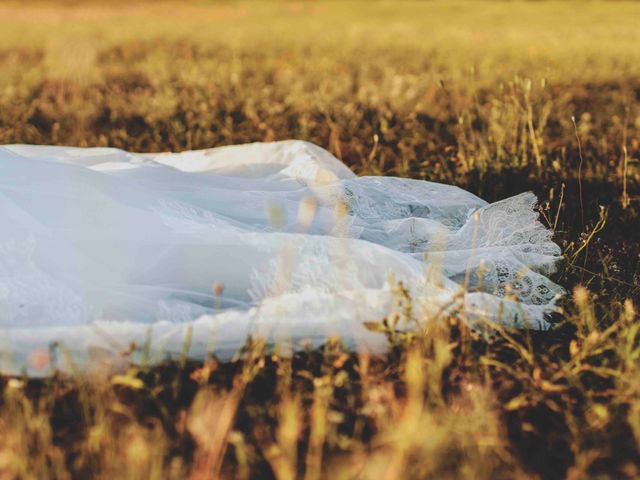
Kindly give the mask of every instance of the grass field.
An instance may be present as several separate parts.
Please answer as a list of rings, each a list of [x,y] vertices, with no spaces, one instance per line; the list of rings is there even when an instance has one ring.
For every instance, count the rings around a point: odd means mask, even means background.
[[[232,362],[180,362],[152,367],[127,367],[118,375],[56,375],[46,380],[0,378],[0,478],[389,478],[640,478],[640,159],[640,2],[487,2],[319,1],[299,2],[0,2],[0,143],[31,143],[118,147],[138,151],[184,150],[261,140],[308,139],[332,151],[358,173],[397,175],[456,184],[491,201],[530,189],[539,195],[542,220],[553,229],[566,258],[554,279],[571,292],[553,330],[535,333],[495,329],[487,340],[452,317],[424,332],[408,335],[389,332],[390,352],[384,359],[345,352],[337,342],[288,358],[265,352],[259,341],[247,345],[245,355]]]

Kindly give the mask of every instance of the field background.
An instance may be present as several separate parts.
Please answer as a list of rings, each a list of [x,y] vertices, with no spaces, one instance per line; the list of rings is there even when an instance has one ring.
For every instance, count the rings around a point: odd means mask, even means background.
[[[338,343],[288,359],[264,353],[259,342],[247,346],[246,356],[228,364],[180,362],[153,368],[127,367],[118,376],[55,376],[46,382],[3,377],[0,417],[0,477],[9,478],[127,478],[295,478],[636,478],[640,476],[640,329],[636,313],[640,293],[640,2],[577,1],[503,2],[485,1],[133,2],[0,2],[0,142],[116,147],[138,151],[180,150],[292,138],[307,139],[329,149],[358,173],[406,176],[457,184],[491,201],[530,189],[539,195],[542,220],[555,230],[566,259],[555,279],[572,291],[553,330],[537,334],[496,330],[486,340],[453,317],[421,335],[388,334],[392,348],[385,359],[343,352]],[[47,353],[35,353],[33,361],[47,367]]]

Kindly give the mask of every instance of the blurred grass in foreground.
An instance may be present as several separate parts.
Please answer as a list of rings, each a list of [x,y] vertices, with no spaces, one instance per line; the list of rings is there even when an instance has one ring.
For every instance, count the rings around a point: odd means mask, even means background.
[[[636,311],[640,298],[639,158],[640,154],[640,2],[318,2],[77,3],[0,3],[0,141],[89,146],[106,145],[141,151],[178,150],[260,140],[302,138],[325,146],[359,173],[409,176],[458,184],[492,201],[530,188],[540,196],[543,221],[554,228],[567,260],[555,279],[574,292],[553,331],[540,333],[494,330],[488,340],[469,330],[459,318],[446,319],[410,337],[389,331],[391,351],[384,359],[344,352],[336,342],[289,359],[265,353],[259,342],[250,343],[238,362],[174,363],[152,368],[125,367],[120,375],[57,376],[46,381],[2,378],[0,478],[216,478],[321,478],[637,478],[640,474],[640,327]],[[46,353],[33,358],[46,366]]]

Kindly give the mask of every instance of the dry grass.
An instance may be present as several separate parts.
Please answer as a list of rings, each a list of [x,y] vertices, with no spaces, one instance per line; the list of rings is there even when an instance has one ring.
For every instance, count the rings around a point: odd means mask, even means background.
[[[148,151],[200,148],[258,140],[305,138],[328,148],[359,173],[392,174],[458,184],[492,201],[530,188],[540,196],[542,217],[555,231],[567,259],[556,279],[573,292],[551,332],[507,332],[492,325],[489,340],[468,329],[460,318],[445,319],[431,330],[413,335],[390,334],[391,352],[383,359],[345,352],[336,341],[290,359],[268,352],[255,341],[236,362],[172,363],[151,368],[129,367],[118,376],[55,376],[47,381],[2,378],[0,478],[327,478],[638,478],[640,474],[640,326],[636,309],[640,299],[640,48],[640,2],[317,2],[206,2],[137,4],[0,3],[0,142],[113,146]]]

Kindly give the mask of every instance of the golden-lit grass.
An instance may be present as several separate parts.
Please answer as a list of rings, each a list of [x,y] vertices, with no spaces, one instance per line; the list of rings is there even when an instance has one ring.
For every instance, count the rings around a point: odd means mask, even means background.
[[[540,195],[542,220],[554,229],[567,259],[555,279],[573,292],[551,332],[512,332],[488,325],[488,336],[469,330],[461,318],[445,318],[427,331],[409,335],[390,333],[390,352],[381,359],[344,351],[336,341],[291,359],[266,351],[256,339],[236,362],[179,362],[148,368],[130,366],[117,375],[57,377],[41,381],[3,377],[0,417],[0,478],[392,478],[637,478],[640,474],[640,325],[637,312],[640,296],[639,158],[640,154],[640,2],[272,2],[100,3],[0,2],[0,142],[115,146],[140,151],[179,150],[259,140],[302,138],[325,146],[359,173],[400,175],[454,183],[492,200],[530,189]]]

